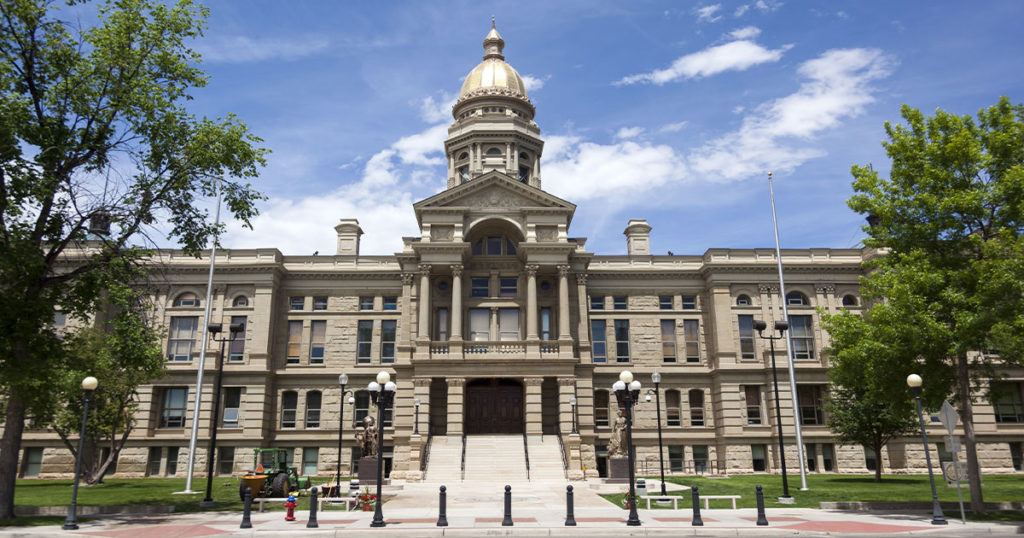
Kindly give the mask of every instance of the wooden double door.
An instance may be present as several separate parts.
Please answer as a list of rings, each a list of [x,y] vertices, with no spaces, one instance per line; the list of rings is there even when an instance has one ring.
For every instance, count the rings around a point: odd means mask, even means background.
[[[525,432],[524,415],[524,388],[521,382],[511,379],[496,378],[492,379],[477,379],[469,381],[466,386],[464,413],[465,423],[465,433],[470,434],[521,434]]]

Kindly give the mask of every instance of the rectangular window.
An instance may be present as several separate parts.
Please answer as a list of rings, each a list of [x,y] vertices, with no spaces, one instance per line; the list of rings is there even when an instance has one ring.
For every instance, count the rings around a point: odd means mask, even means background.
[[[372,344],[373,320],[359,320],[357,326],[357,363],[367,363],[371,362],[372,354]]]
[[[302,320],[290,320],[288,323],[288,339],[286,361],[287,364],[297,364],[300,362],[301,340],[303,325]]]
[[[160,472],[162,453],[162,447],[150,447],[148,451],[146,471],[146,476],[159,476]]]
[[[471,297],[480,298],[490,297],[489,288],[489,283],[490,279],[487,277],[473,277],[470,279],[471,289]]]
[[[321,416],[322,393],[319,391],[310,391],[306,393],[305,428],[310,429],[320,428]]]
[[[162,389],[163,394],[162,403],[158,424],[158,428],[183,428],[185,424],[185,414],[186,410],[188,389],[184,387],[167,387]]]
[[[767,470],[766,449],[766,445],[760,444],[751,445],[752,464],[753,471],[758,472],[764,472]]]
[[[628,307],[628,296],[613,296],[613,309],[618,310],[626,310]]]
[[[545,341],[552,340],[552,309],[549,307],[542,307],[540,310],[540,339]]]
[[[374,296],[359,296],[359,310],[364,311],[372,311],[374,308]]]
[[[435,341],[447,341],[449,338],[449,310],[445,307],[437,308],[435,312],[434,337]]]
[[[325,296],[313,296],[313,311],[324,311],[328,309],[328,298]]]
[[[395,347],[397,327],[397,320],[383,320],[381,323],[381,363],[393,363],[395,360]]]
[[[590,301],[590,308],[594,310],[605,310],[605,296],[601,295],[592,295]]]
[[[681,445],[669,445],[668,450],[669,470],[672,472],[682,472],[684,469],[684,447]]]
[[[686,363],[696,363],[700,362],[699,342],[699,320],[693,319],[688,319],[684,321],[684,331],[686,358]]]
[[[870,471],[874,471],[877,466],[877,458],[874,450],[870,448],[865,446],[864,448],[865,468]]]
[[[607,361],[606,321],[602,319],[591,319],[591,330],[592,352],[593,362],[598,363],[603,363]]]
[[[198,321],[198,317],[194,316],[187,317],[171,317],[170,324],[169,343],[167,357],[169,361],[190,361],[192,353]]]
[[[824,425],[824,414],[822,397],[823,391],[821,385],[797,385],[797,391],[799,408],[802,425]]]
[[[23,450],[22,477],[36,477],[40,474],[43,455],[43,447],[30,447]]]
[[[804,452],[806,460],[806,470],[809,472],[816,472],[816,455],[817,445],[814,443],[805,443]]]
[[[701,474],[707,472],[709,456],[709,450],[707,445],[692,445],[694,472]]]
[[[671,427],[673,426],[677,427],[682,425],[681,414],[681,395],[678,390],[670,389],[665,392],[666,410],[666,425]]]
[[[1020,442],[1010,442],[1009,446],[1013,468],[1016,471],[1024,471],[1024,443]]]
[[[834,444],[822,444],[821,447],[822,451],[823,469],[827,472],[831,472],[835,470]]]
[[[487,255],[501,255],[502,251],[502,237],[498,236],[489,236],[486,240],[486,245]]]
[[[289,299],[289,310],[296,311],[300,311],[304,309],[305,303],[305,296],[291,296]]]
[[[691,389],[688,394],[688,401],[690,409],[691,427],[701,427],[705,426],[704,391],[699,389]]]
[[[239,421],[242,387],[226,387],[223,395],[224,401],[222,415],[222,428],[239,428]]]
[[[1003,382],[1001,383],[993,383],[991,389],[992,401],[995,414],[995,421],[998,423],[1024,423],[1024,398],[1022,398],[1022,386],[1024,383]]]
[[[393,311],[397,310],[397,296],[383,296],[383,310],[388,311]]]
[[[747,425],[762,425],[761,408],[761,391],[760,386],[754,385],[743,386],[746,405]]]
[[[316,476],[318,471],[317,467],[318,461],[318,448],[314,447],[303,448],[302,465],[302,474],[307,477]]]
[[[501,277],[499,280],[499,297],[517,297],[517,285],[518,279],[515,277]]]
[[[516,341],[520,340],[519,310],[512,308],[502,308],[498,310],[499,333],[499,340],[504,341]]]
[[[614,329],[616,349],[616,356],[617,362],[629,362],[630,358],[629,325],[629,320],[614,320]]]
[[[297,406],[298,396],[296,391],[286,391],[282,393],[281,402],[281,428],[295,428],[297,420]]]
[[[231,316],[231,325],[242,325],[242,331],[236,334],[234,340],[230,341],[229,346],[228,361],[233,362],[239,362],[243,360],[245,347],[247,322],[247,316]]]
[[[177,472],[179,449],[179,447],[167,447],[167,460],[165,470],[165,476],[175,476]]]
[[[659,309],[664,310],[673,310],[673,296],[669,295],[660,295],[659,298]]]
[[[469,319],[470,341],[486,341],[490,340],[490,310],[486,308],[473,308],[469,310]]]
[[[687,310],[696,310],[697,299],[695,295],[682,295],[682,309]]]
[[[235,447],[218,447],[217,462],[218,475],[232,475],[234,471],[234,465]]]
[[[326,328],[327,324],[326,320],[315,320],[311,322],[311,329],[309,359],[309,364],[324,364],[325,350]]]
[[[353,426],[358,427],[361,425],[365,417],[369,415],[370,401],[370,395],[368,391],[364,390],[360,390],[356,392],[354,397],[355,401],[353,405],[354,411],[353,422]]]
[[[815,359],[814,340],[812,326],[812,318],[808,315],[789,315],[790,337],[793,347],[793,356],[794,360],[811,360]]]
[[[755,359],[754,333],[753,324],[753,315],[738,315],[740,354],[741,359]]]
[[[594,390],[594,412],[595,426],[600,427],[609,427],[609,392],[604,390]]]
[[[676,345],[675,320],[661,320],[660,324],[663,362],[668,363],[676,363]]]

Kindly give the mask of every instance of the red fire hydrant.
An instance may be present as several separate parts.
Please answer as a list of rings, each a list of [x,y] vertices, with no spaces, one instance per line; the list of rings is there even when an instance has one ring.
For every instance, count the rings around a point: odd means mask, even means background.
[[[283,506],[286,508],[286,514],[285,521],[295,521],[296,519],[294,513],[294,511],[297,505],[295,496],[290,495],[287,499]]]

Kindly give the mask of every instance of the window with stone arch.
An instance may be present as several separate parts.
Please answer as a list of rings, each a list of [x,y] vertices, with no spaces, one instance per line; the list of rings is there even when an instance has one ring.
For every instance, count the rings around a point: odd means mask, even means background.
[[[248,297],[244,295],[238,295],[233,299],[232,304],[233,307],[249,307],[249,302]]]
[[[810,302],[808,297],[804,293],[797,291],[792,291],[786,294],[786,304],[789,306],[810,306]]]
[[[736,306],[753,306],[753,302],[750,296],[746,294],[739,294],[736,299]]]
[[[499,157],[503,155],[503,151],[499,148],[495,147],[492,147],[486,150],[485,155],[491,157]]]
[[[842,305],[845,307],[854,307],[859,306],[859,302],[857,297],[852,294],[845,294],[842,299]]]
[[[176,307],[200,307],[200,299],[195,293],[189,292],[185,292],[178,295],[174,300],[172,304]]]

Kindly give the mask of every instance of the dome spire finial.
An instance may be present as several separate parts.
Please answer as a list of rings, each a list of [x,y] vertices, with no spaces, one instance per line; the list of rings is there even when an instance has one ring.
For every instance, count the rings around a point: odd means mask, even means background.
[[[494,16],[492,14],[492,25],[490,30],[483,41],[484,53],[484,59],[495,58],[495,59],[504,60],[503,49],[505,42],[497,30]]]

